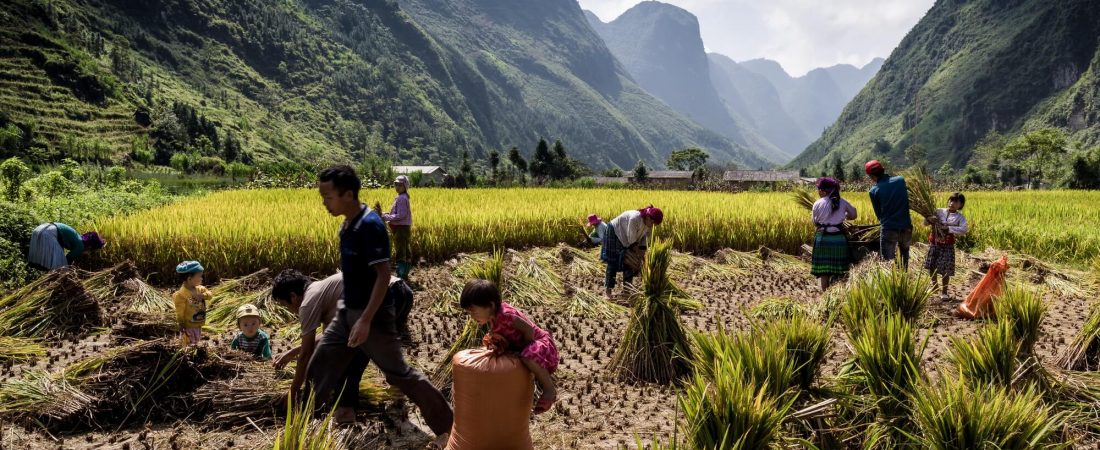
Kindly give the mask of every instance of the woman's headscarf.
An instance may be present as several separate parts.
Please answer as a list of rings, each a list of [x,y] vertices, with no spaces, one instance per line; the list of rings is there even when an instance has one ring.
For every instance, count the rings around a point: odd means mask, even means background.
[[[831,210],[835,211],[840,207],[840,191],[841,189],[839,181],[831,177],[822,177],[817,180],[816,186],[818,190],[826,192],[830,200]]]
[[[653,220],[654,224],[658,224],[662,223],[663,219],[663,214],[662,210],[652,205],[646,207],[639,210],[643,218],[649,218]]]

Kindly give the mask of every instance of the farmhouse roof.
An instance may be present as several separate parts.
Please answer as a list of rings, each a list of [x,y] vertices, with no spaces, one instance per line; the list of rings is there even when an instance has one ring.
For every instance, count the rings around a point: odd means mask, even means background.
[[[725,171],[723,178],[724,181],[740,182],[746,181],[765,182],[799,181],[799,171],[760,171],[736,170],[734,171]]]
[[[651,179],[683,179],[688,180],[692,179],[693,173],[692,171],[650,171],[647,177]]]
[[[409,174],[413,173],[418,172],[425,174],[431,174],[437,172],[445,174],[445,173],[440,166],[393,166],[392,168],[395,173],[404,174]]]

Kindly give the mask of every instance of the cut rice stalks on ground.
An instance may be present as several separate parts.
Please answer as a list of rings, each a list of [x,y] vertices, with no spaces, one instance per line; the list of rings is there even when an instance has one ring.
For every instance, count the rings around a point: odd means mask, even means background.
[[[97,299],[87,291],[78,278],[74,268],[63,268],[48,273],[30,284],[0,299],[0,335],[36,338],[54,338],[83,334],[103,324],[103,312]]]
[[[750,270],[759,268],[763,266],[763,262],[758,253],[739,251],[727,248],[718,251],[716,255],[717,260],[725,264],[741,269],[746,269]]]
[[[541,306],[557,302],[560,298],[563,287],[562,279],[552,268],[553,259],[548,254],[525,256],[516,254],[516,258],[520,260],[514,265],[515,269],[507,280],[505,295],[509,303],[522,307]]]
[[[145,281],[138,278],[134,278],[125,281],[123,284],[125,294],[129,297],[129,312],[150,314],[155,313],[168,313],[174,311],[174,304],[170,295],[166,292],[149,285]]]
[[[78,271],[78,275],[83,279],[82,283],[87,291],[98,299],[103,306],[113,311],[125,309],[121,307],[124,290],[124,282],[139,277],[136,266],[130,261],[125,261],[112,267],[96,272],[88,272]]]
[[[1058,366],[1066,370],[1085,371],[1100,371],[1100,301],[1095,301],[1090,308],[1090,312],[1088,317],[1081,329],[1075,336],[1071,344],[1063,353],[1057,362]]]
[[[14,383],[16,387],[2,392],[4,409],[0,410],[0,417],[54,430],[99,429],[106,427],[187,417],[197,412],[189,395],[209,379],[220,378],[230,369],[227,362],[210,354],[202,347],[181,348],[164,340],[155,340],[114,348],[100,355],[82,360],[52,374],[31,374]]]
[[[564,244],[559,244],[559,251],[562,263],[568,267],[568,272],[569,276],[575,279],[580,279],[597,278],[603,276],[605,272],[604,264],[600,261],[598,248],[595,252],[575,248]]]
[[[46,355],[46,350],[37,339],[4,336],[0,336],[0,364],[23,363],[32,362]]]
[[[691,343],[679,319],[673,299],[676,289],[669,278],[668,271],[671,260],[671,241],[656,239],[650,243],[642,269],[640,288],[631,293],[633,306],[629,321],[622,339],[609,365],[620,379],[668,384],[684,379],[691,371]]]
[[[805,307],[801,304],[789,298],[766,298],[753,306],[749,311],[748,316],[755,320],[766,322],[782,319],[788,319],[796,317],[804,317],[809,314]]]
[[[747,271],[728,265],[719,264],[712,261],[689,254],[674,251],[671,271],[672,275],[679,279],[694,279],[718,282],[727,281],[733,281],[748,275]]]
[[[611,319],[622,316],[629,310],[621,305],[613,303],[601,294],[594,293],[585,289],[578,289],[570,291],[567,287],[567,301],[565,311],[568,315],[573,316],[597,317],[603,319]]]

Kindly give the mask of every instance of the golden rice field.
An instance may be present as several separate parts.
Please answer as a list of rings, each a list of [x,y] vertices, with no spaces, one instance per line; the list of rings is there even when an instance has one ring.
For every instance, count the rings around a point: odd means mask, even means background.
[[[460,252],[480,252],[499,247],[520,248],[581,241],[581,222],[592,211],[608,220],[625,210],[653,204],[665,210],[665,222],[657,228],[656,235],[671,238],[677,249],[705,255],[722,248],[754,250],[762,246],[793,253],[811,240],[813,229],[808,212],[796,205],[788,193],[745,193],[580,189],[416,189],[410,192],[414,218],[414,254],[429,261],[445,260]],[[337,231],[340,219],[328,215],[316,191],[307,189],[221,191],[128,216],[111,218],[92,225],[111,243],[100,255],[110,261],[134,260],[145,273],[169,272],[180,260],[198,259],[217,276],[236,276],[264,268],[292,267],[319,274],[332,273],[338,264]],[[979,192],[970,194],[964,211],[973,229],[962,245],[980,248],[988,246],[1081,265],[1100,253],[1100,191],[1040,191],[1036,192]],[[866,193],[856,192],[845,195],[860,210],[859,222],[870,223],[874,218]],[[369,205],[379,202],[387,210],[394,194],[391,189],[363,191],[362,198]],[[926,233],[918,226],[918,238]]]

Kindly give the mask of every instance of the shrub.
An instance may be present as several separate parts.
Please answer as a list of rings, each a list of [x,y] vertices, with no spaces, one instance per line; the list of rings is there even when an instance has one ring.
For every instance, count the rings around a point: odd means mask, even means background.
[[[25,251],[21,250],[17,245],[0,236],[0,293],[7,291],[14,290],[22,286],[30,277],[32,270],[28,267],[25,257]]]
[[[30,237],[33,230],[39,223],[32,211],[25,207],[12,203],[0,201],[0,238],[16,245],[22,253],[26,253],[29,246]]]
[[[6,189],[5,191],[8,201],[16,201],[19,199],[22,185],[31,177],[31,170],[18,158],[13,157],[4,161],[0,166],[0,177],[3,177]]]

